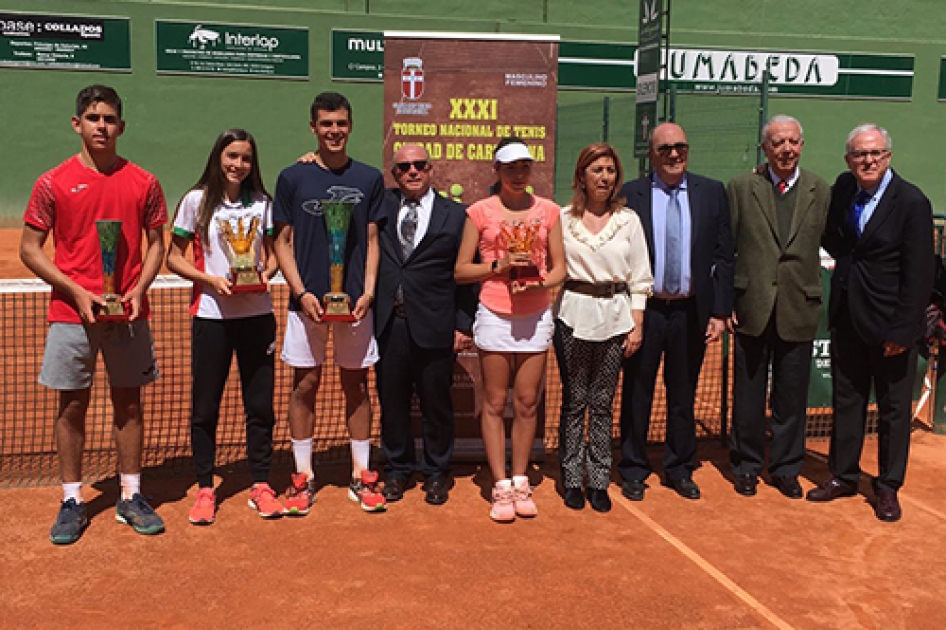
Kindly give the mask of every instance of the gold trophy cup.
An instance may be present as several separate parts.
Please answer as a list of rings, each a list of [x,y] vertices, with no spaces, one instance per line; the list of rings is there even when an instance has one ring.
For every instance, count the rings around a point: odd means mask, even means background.
[[[502,221],[501,232],[506,242],[507,248],[510,253],[525,253],[531,255],[534,242],[538,234],[541,224],[537,218],[530,221],[518,221],[512,222]],[[514,266],[510,268],[510,280],[522,283],[530,283],[539,282],[544,279],[535,263],[523,266]]]
[[[250,219],[248,227],[244,228],[244,217],[238,217],[235,231],[229,219],[217,219],[217,225],[227,245],[226,251],[230,266],[231,292],[266,292],[266,285],[261,276],[254,246],[260,221],[257,216]]]
[[[323,201],[322,203],[329,239],[330,269],[330,291],[324,295],[323,303],[324,309],[322,320],[326,322],[352,322],[356,321],[351,309],[351,297],[343,292],[344,280],[344,262],[351,215],[354,207],[354,203],[343,201]]]
[[[117,256],[121,233],[122,222],[118,220],[97,220],[96,227],[99,238],[103,275],[103,296],[104,303],[96,314],[96,321],[127,321],[128,317],[117,288],[116,271]]]

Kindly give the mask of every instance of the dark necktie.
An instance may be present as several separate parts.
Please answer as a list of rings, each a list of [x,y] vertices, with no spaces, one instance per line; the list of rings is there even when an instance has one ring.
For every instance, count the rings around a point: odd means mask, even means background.
[[[664,290],[669,294],[676,294],[680,292],[681,276],[681,229],[682,225],[680,204],[678,198],[679,189],[672,187],[669,191],[669,198],[667,206],[664,275]]]
[[[400,223],[399,229],[403,258],[408,258],[415,248],[414,241],[418,224],[418,210],[419,202],[415,201],[408,201],[406,207],[407,209]]]
[[[861,236],[862,232],[860,223],[863,212],[871,198],[872,195],[863,190],[861,190],[855,195],[851,210],[851,221],[852,227],[859,238]]]
[[[788,188],[788,183],[784,180],[779,180],[776,186],[779,194],[784,195]]]

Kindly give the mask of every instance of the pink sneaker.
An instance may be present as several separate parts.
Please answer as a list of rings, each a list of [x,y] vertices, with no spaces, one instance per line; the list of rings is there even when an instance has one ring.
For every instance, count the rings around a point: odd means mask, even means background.
[[[490,517],[493,521],[503,523],[509,523],[514,521],[516,516],[516,510],[514,506],[513,491],[510,479],[497,481],[492,490],[492,501],[490,513]]]
[[[213,523],[215,519],[216,500],[213,488],[208,487],[199,489],[193,506],[190,511],[188,516],[189,522],[195,525],[208,525]]]
[[[268,483],[258,483],[251,488],[248,503],[249,507],[257,511],[260,517],[266,519],[272,519],[281,517],[284,510],[282,503],[277,499],[275,491],[270,487]]]
[[[516,515],[520,517],[530,518],[537,516],[537,507],[532,498],[532,490],[527,477],[523,476],[515,476],[513,479],[513,488],[512,488],[514,507]]]
[[[315,501],[315,482],[314,478],[310,478],[304,473],[295,473],[291,475],[291,484],[285,494],[285,506],[283,510],[283,514],[294,516],[303,516],[309,513],[310,507]]]
[[[361,470],[360,479],[351,479],[348,496],[350,500],[354,502],[358,502],[363,510],[367,512],[382,512],[386,510],[386,501],[383,495],[378,489],[378,483],[379,475],[376,471],[366,470]]]

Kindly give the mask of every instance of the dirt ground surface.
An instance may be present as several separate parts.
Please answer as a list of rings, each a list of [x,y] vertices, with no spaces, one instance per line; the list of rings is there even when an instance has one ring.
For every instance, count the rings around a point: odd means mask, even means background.
[[[184,629],[244,628],[663,628],[729,629],[733,628],[935,630],[945,628],[946,542],[936,528],[946,526],[946,437],[916,430],[907,482],[901,494],[905,518],[898,524],[881,523],[873,517],[869,478],[861,483],[861,495],[826,505],[784,499],[771,485],[760,485],[758,497],[744,499],[733,491],[725,450],[715,441],[700,444],[703,465],[693,476],[704,492],[701,501],[684,501],[652,477],[643,503],[623,499],[617,478],[609,490],[615,506],[610,514],[566,510],[559,495],[557,463],[551,458],[531,471],[540,513],[535,519],[497,526],[488,519],[488,472],[476,466],[458,467],[449,503],[438,507],[426,505],[418,485],[384,514],[365,514],[347,499],[347,469],[319,468],[320,497],[308,518],[262,521],[246,506],[248,478],[240,473],[220,478],[218,523],[198,529],[186,521],[196,489],[190,477],[157,480],[155,471],[145,470],[144,490],[167,523],[165,535],[143,537],[113,520],[119,485],[114,476],[84,489],[92,524],[77,544],[55,547],[47,539],[61,495],[58,487],[0,489],[0,628],[106,628],[120,626]],[[0,230],[0,278],[31,277],[17,260],[19,229]],[[826,441],[810,441],[803,482],[806,489],[826,478]],[[876,472],[876,440],[868,440],[864,453],[864,471]],[[273,485],[281,492],[288,483],[288,469],[274,470]],[[655,466],[662,455],[658,446],[651,451]]]
[[[162,628],[303,627],[346,628],[786,628],[939,630],[945,626],[946,542],[937,532],[946,525],[946,502],[942,490],[946,467],[946,437],[915,431],[907,485],[901,492],[905,518],[897,524],[881,523],[872,515],[869,478],[861,482],[862,495],[825,505],[789,500],[764,483],[755,498],[740,497],[732,489],[724,450],[716,443],[701,443],[702,466],[694,477],[704,490],[701,501],[685,501],[652,477],[644,502],[634,503],[622,498],[618,484],[609,488],[615,507],[609,514],[567,510],[557,492],[557,466],[552,459],[533,469],[539,517],[503,526],[488,520],[487,473],[479,468],[459,468],[448,504],[428,506],[418,485],[384,514],[365,514],[346,498],[344,468],[319,470],[319,499],[308,517],[264,522],[246,507],[246,477],[223,477],[218,521],[210,527],[194,527],[186,519],[196,488],[186,479],[156,481],[145,476],[145,489],[167,524],[165,535],[142,537],[113,519],[118,484],[114,477],[85,490],[92,522],[81,541],[70,547],[55,547],[46,539],[61,495],[58,487],[3,489],[0,522],[0,628],[100,628],[121,625]],[[806,489],[828,476],[824,462],[827,443],[811,442],[803,483]],[[868,440],[864,455],[865,472],[875,472],[876,441]],[[277,471],[273,483],[281,490],[288,481],[288,471]]]

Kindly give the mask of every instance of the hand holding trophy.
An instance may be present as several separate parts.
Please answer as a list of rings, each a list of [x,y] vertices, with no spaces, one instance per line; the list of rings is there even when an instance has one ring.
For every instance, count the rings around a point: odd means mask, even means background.
[[[99,238],[103,275],[103,303],[100,310],[96,314],[96,321],[127,321],[128,317],[121,299],[122,297],[117,288],[116,267],[118,250],[121,234],[122,220],[97,220],[96,227]]]
[[[346,201],[323,201],[322,205],[329,238],[330,272],[330,292],[324,295],[324,310],[321,320],[325,322],[354,322],[357,318],[352,314],[351,299],[344,291],[344,266],[349,227],[354,204]]]
[[[230,291],[235,292],[265,292],[267,288],[259,270],[260,266],[256,254],[255,242],[260,219],[254,216],[250,221],[248,226],[244,229],[244,217],[238,217],[235,231],[229,219],[217,218],[217,225],[227,245],[226,252],[230,265],[229,279],[231,283]]]
[[[500,230],[503,237],[505,239],[511,265],[510,272],[510,280],[513,293],[521,292],[533,286],[541,286],[543,278],[532,257],[533,245],[542,223],[536,218],[529,221],[502,222]]]

